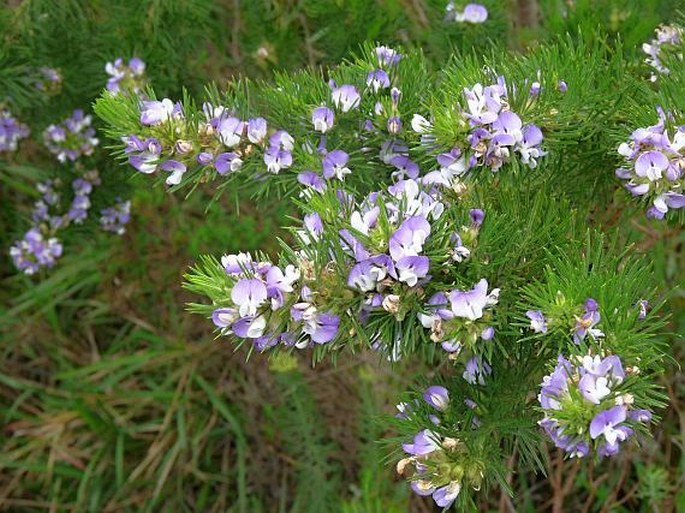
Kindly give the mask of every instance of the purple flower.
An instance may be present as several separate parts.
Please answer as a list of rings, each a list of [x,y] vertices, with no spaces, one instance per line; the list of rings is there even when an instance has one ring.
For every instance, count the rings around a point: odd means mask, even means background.
[[[534,82],[533,82],[530,88],[529,93],[530,96],[538,96],[542,88],[541,84],[537,81],[536,81]]]
[[[494,337],[495,333],[495,331],[493,327],[486,327],[481,333],[481,339],[485,341],[489,341],[490,340]]]
[[[9,111],[0,111],[0,152],[5,152],[16,151],[18,147],[18,142],[22,139],[28,137],[30,132],[27,126],[21,123],[15,118],[11,114]]]
[[[323,232],[323,223],[321,217],[316,213],[312,213],[304,216],[303,225],[307,232],[311,234],[317,239]]]
[[[294,138],[287,132],[283,130],[277,130],[269,139],[269,147],[275,147],[281,150],[293,151],[294,147]]]
[[[572,371],[572,367],[571,363],[560,355],[558,358],[558,362],[553,372],[549,375],[544,377],[541,386],[541,391],[538,399],[541,405],[545,409],[549,409],[556,410],[560,409],[560,405],[559,400],[568,393],[568,385],[569,377]]]
[[[231,328],[235,335],[241,338],[245,338],[256,339],[262,337],[266,326],[266,318],[262,315],[257,317],[243,317],[234,322]]]
[[[540,129],[536,125],[530,124],[523,127],[522,135],[522,139],[516,147],[521,156],[522,162],[532,168],[537,167],[537,159],[545,155],[547,153],[538,147],[543,142],[543,135]]]
[[[548,329],[544,315],[541,311],[534,311],[530,310],[526,312],[526,316],[530,319],[530,328],[536,333],[546,333]]]
[[[219,154],[215,160],[214,165],[217,171],[221,175],[225,175],[239,170],[242,166],[243,161],[239,157],[236,153],[232,152],[228,152]]]
[[[483,316],[483,310],[487,307],[497,303],[499,293],[499,289],[494,289],[488,294],[487,290],[488,286],[487,280],[482,279],[469,291],[454,290],[449,295],[452,311],[455,316],[473,321],[479,319]]]
[[[640,409],[638,410],[632,410],[628,412],[628,418],[637,422],[647,422],[651,421],[652,417],[652,412],[648,410],[644,409]]]
[[[433,499],[438,507],[445,508],[449,508],[456,500],[461,490],[461,485],[459,481],[454,481],[449,484],[435,490],[432,495]]]
[[[649,302],[646,300],[642,300],[638,301],[637,306],[639,310],[638,319],[641,320],[646,319],[649,306]]]
[[[469,214],[471,219],[472,227],[476,228],[480,228],[485,218],[485,214],[483,210],[479,209],[470,209]]]
[[[320,132],[324,134],[330,130],[333,126],[334,122],[334,112],[330,109],[324,106],[325,107],[319,107],[313,110],[312,115],[312,121],[315,130]]]
[[[267,132],[267,122],[264,118],[258,117],[247,120],[247,134],[248,140],[254,144],[261,144],[265,140]]]
[[[28,275],[32,275],[39,271],[43,267],[49,268],[53,267],[57,260],[62,254],[63,247],[59,239],[52,237],[46,240],[38,227],[34,227],[25,233],[24,238],[20,241],[18,241],[11,247],[9,252],[15,266],[21,271]]]
[[[595,404],[599,404],[603,399],[611,394],[611,390],[609,387],[609,382],[608,378],[602,376],[598,376],[588,373],[582,377],[578,385],[581,392],[586,399]]]
[[[339,231],[341,243],[344,250],[352,254],[357,261],[361,261],[370,257],[368,250],[364,247],[362,243],[347,230],[344,229]]]
[[[488,17],[488,12],[486,8],[479,4],[470,3],[466,5],[462,11],[457,11],[454,1],[450,1],[446,9],[447,12],[446,19],[462,23],[468,23],[477,24],[485,22]]]
[[[162,146],[158,139],[154,138],[149,138],[144,141],[133,135],[121,139],[126,145],[124,152],[129,155],[128,161],[130,165],[140,172],[145,174],[149,174],[156,171],[162,150]]]
[[[180,161],[174,160],[167,160],[160,165],[160,169],[167,171],[171,173],[169,177],[167,177],[166,182],[169,185],[177,185],[181,182],[183,175],[186,171],[186,165]]]
[[[585,312],[582,318],[578,319],[574,331],[573,339],[576,344],[579,344],[585,337],[588,333],[593,339],[596,339],[604,336],[604,333],[594,327],[600,322],[601,317],[599,311],[597,302],[593,298],[588,298],[585,303]]]
[[[320,193],[323,193],[326,189],[326,181],[313,171],[304,171],[306,172],[299,173],[297,177],[299,183]]]
[[[381,70],[376,70],[368,73],[366,81],[367,85],[372,89],[375,94],[380,90],[390,87],[390,80],[388,75],[385,71]]]
[[[363,292],[368,292],[376,290],[377,284],[384,280],[388,275],[395,276],[395,270],[391,259],[386,255],[378,255],[359,262],[353,266],[349,273],[347,282],[349,287],[357,289]]]
[[[627,409],[623,406],[615,406],[597,414],[592,420],[590,424],[590,428],[589,432],[592,439],[596,439],[600,436],[604,436],[606,441],[609,446],[614,446],[617,442],[626,440],[630,433],[627,431],[625,426],[619,425],[627,419]]]
[[[360,103],[361,98],[356,88],[351,85],[343,85],[332,90],[332,99],[335,106],[345,113],[354,108],[358,108]]]
[[[557,85],[558,90],[562,93],[566,93],[568,89],[568,86],[566,82],[562,80],[560,80]]]
[[[318,344],[323,344],[329,342],[335,338],[338,332],[340,321],[339,316],[328,313],[318,313],[313,319],[306,323],[303,329],[304,332],[310,335],[312,341]]]
[[[221,116],[218,121],[216,128],[220,142],[229,148],[235,147],[240,144],[242,136],[245,130],[246,123],[235,117],[231,116]]]
[[[469,384],[474,384],[485,385],[485,377],[491,375],[492,370],[487,361],[479,356],[474,356],[467,361],[465,369],[462,376]]]
[[[212,320],[215,325],[220,328],[227,328],[231,326],[239,317],[237,310],[233,308],[217,308],[212,314]]]
[[[287,169],[292,165],[293,161],[292,155],[290,151],[285,149],[281,149],[277,146],[270,146],[264,154],[264,162],[267,166],[267,171],[273,174],[278,174],[281,169]]]
[[[350,174],[351,170],[347,166],[349,159],[349,155],[345,152],[341,150],[333,150],[326,155],[323,160],[323,176],[327,179],[337,178],[342,181],[346,175]]]
[[[398,116],[393,116],[388,119],[387,124],[387,129],[390,134],[397,135],[401,131],[402,127],[402,122]],[[416,176],[412,177],[416,179]]]
[[[82,110],[78,109],[73,111],[72,116],[64,120],[58,125],[51,125],[46,128],[43,134],[44,142],[49,151],[55,155],[60,163],[66,163],[68,160],[73,162],[82,156],[88,156],[93,154],[95,147],[99,144],[99,140],[95,136],[95,131],[91,126],[92,120],[91,116],[85,115]]]
[[[181,115],[181,107],[179,103],[174,104],[170,99],[166,98],[160,101],[153,100],[141,101],[141,110],[140,123],[149,126],[154,126],[167,121],[172,118],[179,118]]]
[[[411,287],[415,286],[420,278],[425,278],[428,272],[430,263],[428,257],[424,256],[407,256],[399,258],[396,262],[395,267],[398,277],[398,281],[405,283]]]
[[[448,408],[449,402],[449,395],[448,391],[445,387],[441,386],[430,386],[425,392],[423,396],[424,400],[430,405],[439,410],[444,411]]]
[[[461,350],[463,346],[460,342],[452,341],[446,341],[441,343],[441,345],[442,349],[449,353],[454,354],[458,354]]]
[[[637,159],[635,163],[635,171],[637,176],[646,177],[651,181],[655,181],[662,178],[662,174],[670,165],[669,159],[660,151],[650,151],[641,154]]]
[[[418,178],[419,172],[419,166],[405,155],[396,155],[391,158],[390,163],[392,165],[398,170],[394,175],[401,179],[405,177],[412,179]]]
[[[231,298],[234,304],[239,307],[240,317],[255,316],[259,307],[267,300],[267,290],[265,284],[261,281],[257,279],[249,279],[245,278],[238,281],[233,287],[231,291]]]
[[[440,448],[437,435],[428,429],[426,429],[416,434],[413,440],[413,443],[406,444],[402,444],[402,448],[406,453],[417,456],[421,456],[426,455]]]
[[[116,202],[113,206],[105,208],[100,211],[101,216],[100,221],[101,228],[106,231],[121,235],[125,234],[125,225],[130,221],[130,213],[131,201],[124,201],[117,197]]]
[[[397,262],[401,258],[407,256],[417,256],[423,251],[423,245],[431,231],[430,225],[424,217],[418,216],[407,218],[391,236],[389,242],[389,250],[393,260]]]
[[[105,70],[110,77],[107,82],[106,88],[109,91],[116,94],[123,90],[131,90],[135,93],[139,92],[145,84],[144,75],[146,65],[140,58],[134,57],[129,60],[128,65],[125,65],[122,58],[117,58],[115,61],[106,63]]]
[[[384,46],[378,46],[375,50],[380,66],[392,66],[398,64],[402,57],[397,51],[391,48]]]
[[[236,276],[242,274],[244,270],[253,268],[253,262],[250,253],[242,253],[225,255],[221,258],[221,263],[225,271],[229,275]]]

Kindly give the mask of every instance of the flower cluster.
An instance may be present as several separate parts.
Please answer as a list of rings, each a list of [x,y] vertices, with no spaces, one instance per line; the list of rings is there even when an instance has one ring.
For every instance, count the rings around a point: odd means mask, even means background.
[[[666,127],[667,115],[659,108],[659,122],[655,125],[644,128],[639,128],[632,133],[631,140],[620,145],[617,152],[625,158],[625,166],[616,170],[616,177],[627,181],[625,187],[634,196],[647,198],[651,204],[647,211],[647,216],[651,218],[662,219],[670,209],[685,208],[685,180],[684,176],[685,166],[685,126],[679,127],[671,138]]]
[[[0,111],[0,152],[13,152],[17,150],[19,141],[24,138],[28,137],[30,133],[29,128],[13,117],[9,111],[3,110],[5,111]]]
[[[592,298],[587,298],[582,307],[574,308],[573,323],[571,330],[573,342],[578,345],[588,337],[593,341],[597,341],[605,336],[603,332],[597,327],[601,319],[601,315],[597,301]],[[528,310],[526,315],[530,321],[530,329],[536,333],[542,334],[546,334],[549,328],[548,321],[542,311],[536,310]],[[647,301],[638,303],[639,309],[644,309],[646,314]],[[556,319],[551,322],[565,324],[566,321],[561,321]]]
[[[107,82],[106,87],[108,91],[117,94],[130,91],[136,94],[140,92],[146,85],[145,71],[146,65],[140,58],[132,57],[126,65],[122,58],[118,58],[113,61],[106,63],[105,70],[110,77]]]
[[[333,340],[338,333],[340,317],[319,308],[317,295],[306,285],[302,284],[300,269],[291,264],[282,268],[267,261],[255,261],[248,252],[223,256],[222,263],[230,288],[225,301],[227,305],[214,310],[212,317],[214,324],[221,329],[222,334],[233,334],[239,338],[251,340],[255,348],[261,351],[278,344],[303,348],[312,344],[324,344]]]
[[[492,320],[492,307],[497,304],[499,296],[499,289],[493,289],[488,293],[488,280],[482,279],[470,290],[455,290],[435,293],[429,300],[426,306],[427,312],[419,315],[422,325],[432,331],[430,337],[434,342],[441,343],[442,348],[456,358],[464,347],[475,349],[478,339],[486,341],[491,340],[495,334],[495,330],[490,324]],[[482,381],[483,376],[489,374],[487,362],[483,362],[472,358],[464,375],[468,382]]]
[[[55,237],[45,237],[39,228],[34,227],[27,231],[22,240],[16,242],[10,249],[9,253],[17,269],[28,275],[36,274],[42,267],[51,268],[55,263],[57,258],[61,256],[63,248],[61,242]]]
[[[47,127],[43,134],[45,144],[49,151],[54,154],[61,163],[66,163],[68,160],[73,162],[82,156],[88,156],[92,155],[95,147],[99,144],[99,140],[95,136],[95,129],[91,127],[92,119],[90,115],[85,115],[82,110],[78,109],[73,112],[71,117],[66,119],[59,124],[53,124]]]
[[[532,123],[524,125],[520,117],[509,109],[507,85],[502,77],[496,84],[484,87],[478,83],[471,89],[464,89],[466,104],[464,115],[472,129],[467,139],[470,145],[471,154],[468,160],[461,164],[454,170],[457,174],[465,163],[466,170],[479,166],[484,166],[496,171],[512,158],[514,152],[518,152],[522,162],[532,168],[537,167],[537,159],[545,155],[540,146],[543,140],[543,134],[539,127]],[[459,155],[453,155],[456,159],[460,162]],[[448,154],[441,157],[446,158],[452,156]]]
[[[97,171],[92,170],[73,180],[71,184],[73,195],[66,211],[60,209],[61,196],[58,191],[61,184],[59,180],[49,180],[38,184],[37,188],[41,196],[34,206],[31,217],[33,224],[20,241],[16,241],[10,249],[10,254],[17,269],[29,275],[35,274],[43,268],[51,268],[62,254],[63,246],[57,234],[72,224],[81,224],[87,219],[91,204],[90,197],[95,187],[101,184]],[[128,201],[102,211],[103,217],[110,210],[108,222],[100,221],[104,230],[123,234],[123,226],[128,220]]]
[[[642,45],[643,52],[649,56],[644,61],[656,71],[651,74],[650,80],[654,82],[658,80],[658,75],[662,74],[667,75],[671,71],[663,64],[664,55],[678,51],[678,47],[682,44],[685,36],[685,29],[676,25],[662,25],[655,30],[657,36],[649,42]],[[683,57],[683,53],[676,53],[677,57],[682,61]]]
[[[168,99],[163,100],[142,100],[140,122],[146,135],[130,135],[122,138],[129,164],[142,173],[150,174],[159,169],[170,173],[166,181],[169,186],[179,184],[188,168],[194,164],[214,170],[220,175],[226,175],[239,171],[243,164],[243,159],[261,152],[267,171],[274,174],[292,165],[293,138],[283,130],[273,131],[270,136],[266,119],[257,117],[244,121],[235,116],[223,106],[214,106],[208,103],[203,104],[204,119],[196,125],[188,123],[180,103],[174,103]]]
[[[125,225],[130,221],[130,211],[131,201],[124,201],[120,198],[117,198],[115,205],[105,208],[100,211],[100,222],[101,228],[105,231],[114,233],[118,235],[123,235],[125,232]]]
[[[478,490],[481,486],[485,464],[471,454],[466,444],[457,439],[442,436],[435,431],[434,427],[420,430],[410,442],[402,444],[402,449],[408,456],[400,460],[396,467],[398,474],[406,476],[410,481],[411,489],[419,496],[431,496],[438,507],[448,508],[454,504],[463,488],[468,487]],[[428,418],[432,424],[439,425],[443,422],[441,418],[450,406],[449,390],[441,386],[430,386],[423,395],[423,399],[434,411]],[[399,418],[409,419],[415,415],[413,404],[398,404]],[[473,403],[470,401],[465,404],[470,408]]]
[[[469,3],[464,6],[463,10],[459,10],[453,1],[450,1],[446,8],[446,21],[455,21],[461,23],[466,23],[477,24],[484,23],[488,17],[488,11],[483,5],[474,3]]]
[[[42,91],[48,95],[56,95],[61,91],[63,79],[61,73],[56,69],[48,67],[43,67],[38,70],[40,75],[40,79],[36,81],[35,86],[38,90]]]
[[[635,407],[635,399],[626,385],[626,375],[619,357],[615,355],[603,356],[589,354],[569,359],[559,356],[557,365],[551,374],[544,377],[538,399],[545,417],[538,422],[556,446],[564,450],[572,457],[584,457],[589,455],[593,448],[601,456],[613,456],[619,452],[621,443],[633,436],[635,424],[649,422],[652,416],[651,411]],[[637,369],[633,367],[629,371],[636,373]]]
[[[59,239],[55,237],[57,231],[64,228],[73,222],[79,224],[86,218],[90,203],[89,197],[94,186],[100,183],[97,171],[92,171],[73,181],[72,185],[74,196],[69,208],[65,214],[59,216],[55,211],[59,208],[60,196],[57,190],[59,182],[51,180],[38,184],[38,190],[41,194],[41,199],[36,202],[32,214],[33,226],[26,232],[22,240],[16,242],[10,249],[10,254],[16,267],[27,275],[36,274],[42,267],[51,268],[62,254],[63,246]]]

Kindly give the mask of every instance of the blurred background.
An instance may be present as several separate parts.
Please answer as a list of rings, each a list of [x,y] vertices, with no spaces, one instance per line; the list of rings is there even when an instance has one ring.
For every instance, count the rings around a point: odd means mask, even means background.
[[[475,26],[445,21],[447,0],[25,0],[9,0],[0,13],[0,97],[8,96],[35,137],[0,164],[0,444],[0,511],[51,511],[372,513],[433,511],[432,501],[414,497],[396,478],[376,440],[384,436],[380,415],[393,413],[397,392],[418,373],[428,377],[433,370],[416,361],[390,364],[375,354],[360,354],[312,368],[306,355],[273,357],[237,351],[225,340],[215,341],[210,322],[185,312],[185,303],[195,299],[181,289],[182,275],[201,253],[219,254],[260,249],[275,255],[277,236],[288,237],[281,227],[295,211],[288,201],[255,204],[243,195],[226,193],[215,203],[211,186],[187,196],[171,194],[108,158],[105,139],[92,162],[105,182],[96,203],[118,195],[132,198],[132,218],[123,237],[109,237],[87,223],[65,236],[65,253],[56,268],[35,278],[18,274],[6,250],[27,228],[36,182],[59,174],[59,165],[40,148],[39,134],[49,124],[67,117],[75,107],[88,111],[106,83],[105,63],[119,57],[141,56],[158,96],[180,97],[184,90],[197,98],[210,81],[222,87],[239,75],[267,81],[276,73],[339,62],[366,41],[422,48],[436,69],[454,52],[506,47],[518,52],[567,31],[574,37],[591,39],[608,33],[610,42],[638,55],[658,24],[675,19],[678,0],[540,0],[483,1],[491,14],[487,23]],[[523,473],[511,477],[516,496],[482,496],[481,511],[519,512],[556,511],[684,511],[685,382],[677,364],[683,354],[683,340],[673,335],[673,364],[662,379],[672,403],[640,455],[628,453],[599,465],[564,460],[558,450],[548,449],[549,477]],[[678,227],[651,223],[639,218],[628,227],[637,251],[650,253],[666,289],[682,283],[684,234]],[[43,99],[30,92],[28,77],[37,66],[57,67],[64,77],[61,93]],[[682,290],[671,295],[671,332],[682,333],[685,323]]]

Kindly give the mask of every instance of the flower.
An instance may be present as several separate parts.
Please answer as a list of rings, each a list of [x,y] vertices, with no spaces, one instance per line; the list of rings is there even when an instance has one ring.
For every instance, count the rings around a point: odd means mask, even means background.
[[[366,81],[367,87],[368,85],[375,94],[382,89],[390,88],[390,80],[388,75],[385,71],[381,70],[375,70],[368,73]]]
[[[659,117],[658,124],[644,128],[639,128],[632,133],[630,141],[622,143],[617,150],[619,154],[625,158],[624,167],[617,169],[615,173],[618,178],[626,181],[625,188],[634,196],[643,197],[651,203],[646,212],[648,218],[663,219],[670,209],[677,209],[685,207],[685,196],[682,192],[682,170],[685,163],[681,151],[685,146],[685,128],[679,126],[671,138],[666,128],[667,116],[663,110],[657,109]]]
[[[526,312],[526,316],[530,319],[530,328],[536,333],[546,333],[548,329],[544,315],[541,311],[536,311],[530,310]]]
[[[424,393],[423,398],[428,404],[441,411],[445,411],[448,407],[449,403],[449,392],[445,387],[436,385],[428,388]]]
[[[391,48],[384,46],[380,46],[374,49],[379,62],[380,66],[393,66],[398,64],[402,57],[397,51]]]
[[[0,111],[0,152],[12,152],[17,150],[19,141],[29,136],[30,132],[27,126],[21,123],[15,118],[11,114],[9,111]]]
[[[49,268],[53,267],[57,259],[62,255],[63,247],[60,241],[56,237],[45,238],[39,228],[34,227],[27,231],[22,240],[15,243],[10,249],[9,253],[15,266],[26,274],[31,275],[36,273],[43,267]]]
[[[479,356],[474,356],[467,361],[465,369],[462,376],[469,384],[474,384],[485,385],[485,377],[491,375],[492,369],[486,360]]]
[[[458,22],[462,22],[476,24],[482,23],[486,21],[488,17],[488,12],[486,8],[480,4],[469,3],[464,7],[463,11],[458,11],[455,6],[454,2],[451,0],[446,9],[447,11],[447,18]]]
[[[44,142],[49,151],[54,154],[61,163],[66,163],[68,160],[73,162],[82,156],[87,156],[92,155],[95,147],[99,144],[99,140],[95,136],[95,130],[91,127],[92,119],[90,115],[85,115],[82,110],[78,109],[73,111],[72,116],[66,119],[59,124],[53,124],[48,126],[43,133]]]
[[[129,90],[135,93],[139,93],[146,83],[144,76],[146,64],[140,58],[134,57],[129,60],[128,64],[124,64],[123,59],[118,57],[115,61],[106,63],[105,70],[110,77],[107,82],[106,86],[107,90],[115,94],[118,94]]]
[[[642,49],[648,56],[644,61],[656,71],[651,74],[650,80],[655,83],[660,75],[668,75],[670,72],[669,68],[662,63],[663,54],[672,53],[682,41],[684,32],[683,28],[676,25],[662,25],[656,29],[656,37],[649,42],[642,45]],[[683,55],[678,52],[677,57],[680,61],[683,59]]]
[[[267,132],[267,122],[264,118],[258,117],[249,119],[247,123],[247,134],[248,140],[254,144],[261,144],[265,140]]]
[[[152,137],[143,141],[134,135],[122,138],[126,146],[124,150],[128,157],[129,164],[141,173],[148,174],[152,173],[157,170],[162,150],[162,145],[158,139]]]
[[[419,216],[414,216],[404,221],[399,227],[391,236],[389,240],[389,249],[391,257],[396,261],[406,256],[417,256],[423,251],[423,245],[430,234],[431,228],[425,217]]]
[[[429,269],[430,262],[427,256],[405,256],[396,261],[395,267],[398,281],[406,283],[407,285],[411,287],[415,286],[420,278],[426,277]]]
[[[174,103],[167,97],[160,101],[154,100],[143,100],[141,103],[141,110],[140,123],[149,126],[155,126],[165,122],[171,119],[180,119],[182,116],[182,108],[180,103]]]
[[[486,279],[482,279],[469,291],[454,290],[449,295],[452,313],[456,316],[473,321],[482,318],[484,308],[496,304],[499,293],[499,289],[494,289],[488,294],[488,283]]]
[[[186,165],[180,161],[174,160],[167,160],[160,165],[160,169],[167,171],[171,173],[169,177],[167,177],[166,182],[169,185],[177,185],[181,182],[183,175],[186,171]]]
[[[563,449],[572,456],[583,457],[589,455],[593,446],[600,456],[612,456],[618,453],[619,447],[618,443],[627,440],[633,433],[633,428],[624,422],[649,422],[652,412],[634,407],[635,397],[621,389],[625,376],[620,358],[616,355],[610,355],[603,358],[598,355],[587,354],[581,358],[577,358],[578,365],[560,355],[556,367],[550,375],[544,377],[538,399],[545,415],[539,423],[558,448]],[[570,416],[566,414],[567,410],[571,412]],[[598,440],[603,436],[605,440]]]
[[[402,444],[402,447],[405,452],[417,456],[425,455],[441,448],[438,444],[439,437],[429,429],[425,429],[418,433],[414,438],[412,443],[408,444]]]
[[[101,228],[106,231],[121,235],[125,234],[125,225],[130,221],[130,213],[131,201],[124,201],[117,197],[115,205],[105,208],[100,211],[101,216],[100,221]]]
[[[323,160],[323,174],[324,178],[329,179],[336,178],[342,181],[346,175],[350,174],[351,170],[347,166],[349,159],[349,155],[345,152],[341,150],[334,150],[328,153],[327,153]]]
[[[332,127],[334,122],[334,112],[327,107],[318,107],[313,110],[312,115],[312,121],[315,130],[320,132],[324,134],[329,131]]]
[[[332,99],[335,106],[345,113],[354,108],[358,108],[360,103],[361,98],[356,88],[351,85],[343,85],[332,90]]]
[[[594,339],[600,338],[604,336],[603,332],[595,327],[599,322],[601,318],[597,302],[593,298],[588,298],[585,303],[585,313],[581,318],[577,318],[576,327],[575,325],[573,339],[576,344],[579,344],[585,337],[588,334]]]

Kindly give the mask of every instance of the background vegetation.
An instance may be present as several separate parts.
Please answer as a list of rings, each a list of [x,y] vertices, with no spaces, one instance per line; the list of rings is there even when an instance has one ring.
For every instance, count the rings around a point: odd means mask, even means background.
[[[199,189],[187,199],[147,187],[148,181],[100,154],[93,161],[106,181],[105,194],[131,194],[133,218],[122,239],[99,234],[94,226],[85,226],[65,240],[65,256],[54,270],[34,280],[15,273],[5,249],[25,230],[35,181],[63,172],[33,144],[0,165],[0,370],[0,508],[9,511],[159,511],[355,513],[433,511],[431,503],[410,496],[405,486],[393,483],[394,470],[385,464],[376,415],[393,412],[396,393],[414,375],[432,372],[415,362],[391,365],[372,354],[361,354],[335,366],[325,363],[312,370],[306,357],[271,359],[255,353],[246,364],[245,353],[213,340],[210,324],[183,311],[191,298],[180,287],[183,273],[199,254],[275,248],[275,235],[292,210],[288,203],[255,204],[228,194],[210,206],[211,190]],[[117,2],[66,0],[29,0],[11,3],[0,12],[0,86],[38,138],[43,127],[92,102],[105,83],[104,63],[118,56],[140,55],[159,94],[180,95],[182,85],[196,93],[210,80],[222,84],[239,73],[268,80],[273,71],[336,62],[367,40],[422,47],[437,68],[449,53],[495,43],[517,48],[541,44],[553,33],[567,31],[592,40],[600,28],[636,54],[658,24],[674,17],[675,0],[617,1],[562,1],[483,2],[491,9],[492,22],[475,28],[443,23],[445,2],[438,0],[262,0],[253,2],[194,0],[124,0]],[[672,292],[670,304],[674,362],[663,381],[672,403],[641,455],[626,453],[597,467],[564,459],[556,450],[549,449],[549,477],[522,474],[511,477],[516,499],[500,496],[482,497],[481,511],[685,511],[685,383],[677,364],[685,351],[681,335],[685,327],[683,283],[685,233],[677,227],[622,216],[622,198],[598,215],[607,227],[626,223],[625,238],[654,260],[655,274]],[[62,69],[64,93],[44,101],[30,89],[30,75],[43,64]]]

